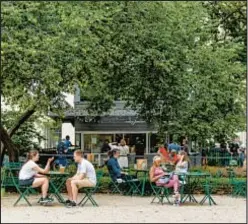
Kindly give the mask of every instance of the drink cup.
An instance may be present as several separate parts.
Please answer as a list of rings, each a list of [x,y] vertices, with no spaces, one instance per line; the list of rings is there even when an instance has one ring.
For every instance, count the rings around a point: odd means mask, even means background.
[[[64,166],[60,166],[60,173],[64,173],[65,169],[65,167]]]

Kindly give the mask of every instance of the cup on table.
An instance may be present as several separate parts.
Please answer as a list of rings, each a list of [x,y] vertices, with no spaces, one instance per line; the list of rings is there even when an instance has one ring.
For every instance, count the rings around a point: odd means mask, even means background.
[[[64,166],[60,166],[59,172],[62,173],[66,172],[65,171],[65,167]]]

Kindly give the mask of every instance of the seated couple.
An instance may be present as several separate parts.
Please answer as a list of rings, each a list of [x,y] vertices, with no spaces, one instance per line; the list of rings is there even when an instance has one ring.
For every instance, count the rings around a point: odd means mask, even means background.
[[[153,182],[158,186],[162,186],[168,188],[172,188],[173,186],[174,193],[173,198],[174,196],[174,204],[179,204],[180,202],[180,195],[179,190],[180,184],[179,180],[178,175],[174,174],[175,173],[170,174],[163,171],[162,167],[160,166],[162,161],[160,156],[155,156],[153,159],[153,164],[151,168],[150,169],[150,181]],[[185,171],[185,165],[184,161],[186,157],[183,157],[186,155],[182,155],[180,158],[179,162],[177,164],[176,168],[176,172],[182,173],[179,171],[181,170]]]
[[[40,168],[36,163],[39,159],[39,152],[36,150],[31,150],[28,154],[27,162],[23,165],[19,173],[19,185],[30,185],[34,188],[41,187],[42,196],[39,202],[44,203],[53,201],[53,199],[48,197],[49,181],[48,177],[45,174],[49,173],[50,169],[50,165],[54,158],[49,158],[46,165],[45,169]],[[73,207],[77,205],[76,201],[78,193],[78,189],[85,187],[94,187],[96,184],[96,175],[94,167],[89,161],[83,158],[83,152],[80,150],[76,150],[74,153],[74,160],[78,165],[77,173],[66,181],[66,186],[68,194],[68,199],[66,202],[67,207]]]
[[[126,181],[127,180],[133,180],[134,177],[129,175],[121,170],[120,166],[118,162],[118,158],[120,157],[120,150],[116,148],[115,148],[109,151],[109,160],[107,162],[107,166],[111,179],[115,182],[121,183]]]

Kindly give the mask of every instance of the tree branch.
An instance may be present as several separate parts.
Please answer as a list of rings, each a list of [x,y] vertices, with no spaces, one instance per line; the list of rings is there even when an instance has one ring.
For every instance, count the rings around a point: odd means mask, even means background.
[[[27,110],[16,122],[13,126],[13,127],[8,130],[9,137],[11,138],[24,122],[32,116],[36,111],[36,106],[35,104],[32,108]]]

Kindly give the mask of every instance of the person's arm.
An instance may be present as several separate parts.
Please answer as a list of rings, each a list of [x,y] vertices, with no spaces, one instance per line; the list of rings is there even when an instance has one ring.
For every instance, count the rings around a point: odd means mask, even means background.
[[[161,156],[162,156],[162,154],[160,150],[160,147],[157,152],[158,155]]]
[[[69,142],[69,147],[75,146],[70,142],[72,141],[69,141]]]
[[[71,178],[74,180],[81,180],[85,178],[86,176],[86,166],[84,162],[81,166],[79,166],[78,170],[76,174],[77,175],[75,175]]]
[[[188,162],[186,161],[182,162],[179,164],[179,163],[176,165],[180,168],[187,168],[188,166]]]
[[[149,174],[150,178],[151,183],[152,182],[155,182],[159,179],[165,175],[165,173],[160,173],[162,174],[155,177],[154,174],[154,168],[152,167],[151,166]]]
[[[182,155],[178,161],[177,164],[177,166],[181,166],[183,162],[184,155]]]
[[[112,144],[114,143],[110,143],[108,144],[111,150],[113,149],[115,145]]]
[[[41,178],[46,176],[41,174],[40,174],[36,174],[35,177],[37,178]]]
[[[54,159],[54,157],[50,158],[49,158],[46,165],[45,169],[40,168],[38,165],[33,168],[33,169],[39,173],[46,174],[50,171],[50,165],[51,163]]]

